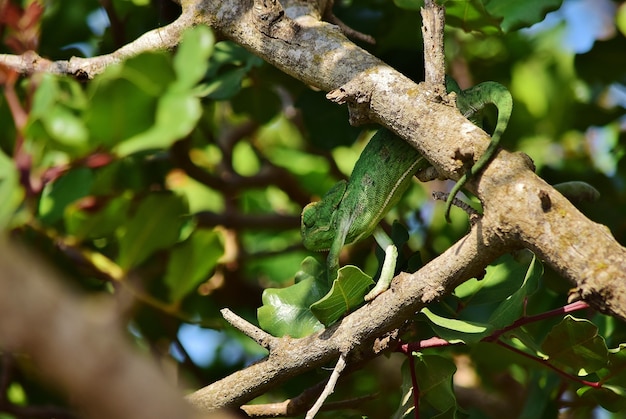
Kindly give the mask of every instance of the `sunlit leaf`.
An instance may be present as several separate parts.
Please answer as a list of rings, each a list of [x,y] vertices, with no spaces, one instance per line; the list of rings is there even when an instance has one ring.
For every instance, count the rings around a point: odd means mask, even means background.
[[[234,170],[239,174],[243,176],[252,176],[259,172],[260,166],[261,166],[258,157],[250,143],[242,141],[237,143],[233,148],[232,157],[232,162]]]
[[[19,184],[19,175],[13,161],[0,150],[0,202],[3,202],[0,206],[0,230],[4,229],[9,223],[17,208],[21,205],[24,194],[23,190]]]
[[[91,134],[91,140],[94,145],[100,145],[108,149],[123,141],[149,129],[154,123],[154,116],[157,105],[158,99],[127,79],[119,78],[119,79],[99,81],[97,78],[91,86],[91,105],[86,112],[85,119],[88,128]]]
[[[480,323],[444,317],[434,313],[429,308],[425,308],[421,311],[431,323],[431,327],[434,329],[438,336],[452,343],[460,343],[458,342],[470,343],[479,341],[488,335],[492,330],[491,325],[484,323]]]
[[[204,76],[208,67],[208,60],[213,50],[215,40],[212,31],[206,26],[201,25],[188,30],[183,35],[182,41],[174,58],[173,63],[177,76],[176,87],[182,90],[189,89],[199,82]]]
[[[296,283],[290,287],[279,289],[266,289],[262,295],[263,306],[257,310],[257,317],[261,328],[275,336],[290,336],[295,338],[307,336],[325,327],[313,314],[310,309],[311,304],[320,299],[328,290],[326,283],[326,275],[324,267],[312,257],[307,257],[302,262],[300,269],[295,276]]]
[[[414,418],[414,413],[415,405],[413,395],[413,385],[409,361],[405,360],[402,365],[401,370],[402,377],[401,394],[400,404],[391,419],[395,419]]]
[[[486,33],[509,32],[523,27],[527,27],[544,19],[545,15],[550,11],[556,10],[561,4],[563,0],[528,0],[523,2],[507,0],[444,0],[440,2],[446,7],[447,24],[461,28],[468,32],[475,31]],[[393,0],[398,7],[411,10],[419,10],[424,4],[424,0]]]
[[[581,387],[576,393],[584,399],[591,399],[600,404],[605,409],[612,412],[623,412],[626,408],[626,387],[604,384],[601,388]]]
[[[156,123],[147,131],[120,143],[115,149],[119,155],[124,156],[143,150],[162,149],[169,147],[173,143],[189,134],[195,126],[202,113],[202,108],[199,99],[190,93],[186,92],[168,92],[159,99],[156,114]]]
[[[561,6],[562,0],[526,0],[522,2],[507,0],[484,0],[486,10],[493,16],[498,19],[502,19],[501,27],[504,32],[509,32],[516,29],[530,26],[543,20],[548,12],[556,10]]]
[[[487,267],[484,277],[480,279],[471,279],[458,286],[453,293],[462,300],[464,305],[477,305],[501,301],[506,298],[519,289],[523,282],[526,273],[528,269],[528,265],[519,263],[509,254],[503,256]]]
[[[81,118],[80,118],[67,109],[61,106],[53,106],[42,119],[45,127],[51,137],[62,145],[77,149],[87,150],[87,142],[89,134]]]

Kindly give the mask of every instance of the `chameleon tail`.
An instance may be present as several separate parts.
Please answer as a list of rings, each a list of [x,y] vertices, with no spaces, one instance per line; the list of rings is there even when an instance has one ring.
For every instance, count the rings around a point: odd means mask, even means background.
[[[478,173],[487,165],[498,149],[499,142],[508,124],[512,111],[513,104],[511,95],[507,89],[501,84],[494,82],[485,82],[461,92],[460,96],[462,99],[457,101],[457,105],[462,114],[469,118],[489,104],[495,105],[498,112],[497,122],[489,146],[478,160],[459,180],[452,189],[446,201],[445,218],[448,223],[450,222],[450,211],[454,197],[465,184],[467,180]]]

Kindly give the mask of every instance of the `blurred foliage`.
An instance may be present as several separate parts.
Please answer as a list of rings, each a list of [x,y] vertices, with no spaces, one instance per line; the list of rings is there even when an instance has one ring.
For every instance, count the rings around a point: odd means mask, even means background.
[[[326,102],[323,92],[314,91],[273,68],[232,42],[216,41],[208,28],[195,28],[175,52],[149,52],[110,68],[90,82],[40,74],[21,79],[0,67],[0,226],[41,252],[80,289],[117,296],[123,288],[135,298],[127,309],[129,337],[156,356],[177,361],[180,378],[190,390],[214,381],[265,355],[265,351],[225,324],[218,310],[225,306],[254,323],[258,322],[273,333],[303,336],[323,327],[309,307],[328,291],[317,286],[323,255],[312,255],[301,246],[298,217],[303,206],[324,194],[338,179],[347,177],[371,133],[348,126],[346,109]],[[623,356],[626,329],[620,321],[589,311],[549,316],[502,334],[497,342],[482,341],[523,316],[537,315],[566,306],[569,283],[524,254],[505,257],[488,268],[484,278],[470,281],[408,322],[403,342],[420,342],[437,335],[462,344],[389,355],[344,378],[332,397],[338,400],[378,393],[373,400],[341,412],[321,413],[318,417],[404,417],[412,408],[412,369],[420,387],[422,417],[557,417],[560,408],[573,417],[585,417],[603,407],[607,418],[623,415],[626,397]],[[524,152],[533,158],[539,175],[552,184],[575,180],[588,182],[601,192],[600,201],[579,207],[589,218],[607,226],[619,242],[626,243],[626,167],[624,163],[626,59],[625,2],[604,0],[587,10],[586,23],[603,15],[605,31],[583,51],[565,43],[567,31],[583,31],[565,11],[587,2],[581,0],[514,2],[506,0],[447,0],[446,54],[450,73],[463,88],[491,79],[508,86],[516,103],[502,146]],[[174,20],[180,8],[166,0],[48,1],[42,10],[28,0],[0,12],[1,53],[20,53],[37,45],[39,54],[53,59],[106,54],[143,33]],[[334,13],[351,27],[376,37],[376,45],[361,45],[417,82],[423,78],[419,0],[337,0]],[[410,233],[400,255],[402,269],[412,271],[440,254],[467,231],[467,220],[461,211],[453,211],[453,224],[444,223],[443,204],[433,202],[429,193],[451,187],[446,183],[415,184],[386,220],[399,220]],[[14,406],[64,405],[63,398],[40,385],[28,360],[15,356],[16,362],[2,363],[2,397]],[[375,277],[379,262],[373,239],[346,248],[341,263],[358,266],[370,277]],[[327,377],[324,370],[303,375],[259,398],[257,403],[283,401]],[[328,324],[354,306],[346,305],[324,317]],[[477,402],[489,394],[490,407]],[[2,419],[18,416],[0,412]]]

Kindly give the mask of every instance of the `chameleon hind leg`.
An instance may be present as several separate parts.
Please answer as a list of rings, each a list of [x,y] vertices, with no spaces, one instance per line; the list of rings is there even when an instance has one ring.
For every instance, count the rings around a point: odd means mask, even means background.
[[[385,257],[379,278],[375,286],[364,298],[365,301],[370,301],[374,299],[389,288],[394,275],[398,252],[396,246],[383,229],[378,226],[373,232],[373,235],[378,244],[385,252]]]

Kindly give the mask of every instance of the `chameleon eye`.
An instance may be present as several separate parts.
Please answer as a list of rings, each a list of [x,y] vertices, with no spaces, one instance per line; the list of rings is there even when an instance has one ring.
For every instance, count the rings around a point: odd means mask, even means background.
[[[316,203],[310,203],[304,207],[302,214],[302,222],[304,226],[308,227],[312,227],[315,223],[317,216],[316,217],[317,212]]]

